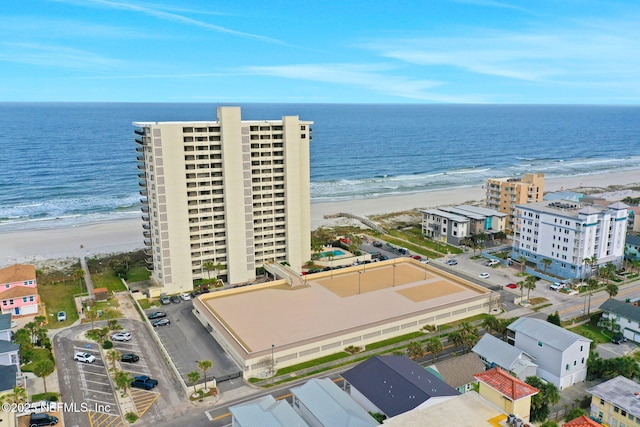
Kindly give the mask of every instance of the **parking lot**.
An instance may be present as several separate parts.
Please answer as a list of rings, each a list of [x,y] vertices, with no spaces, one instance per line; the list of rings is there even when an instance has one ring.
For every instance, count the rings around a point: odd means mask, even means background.
[[[98,343],[82,340],[82,331],[90,329],[90,325],[80,325],[63,331],[54,337],[54,345],[59,373],[62,402],[75,405],[79,408],[81,404],[87,405],[88,411],[66,409],[63,414],[66,425],[101,427],[126,425],[116,401],[116,396],[108,375],[109,362],[105,362],[99,351]],[[121,319],[120,323],[124,329],[132,334],[131,340],[127,342],[114,342],[114,348],[122,354],[134,353],[141,358],[135,363],[127,363],[117,362],[118,368],[128,372],[133,376],[148,375],[158,380],[160,385],[151,391],[133,389],[129,391],[134,405],[141,418],[139,422],[149,422],[160,419],[165,419],[168,411],[170,413],[183,406],[185,397],[180,386],[145,325],[140,321]],[[87,352],[97,358],[92,364],[74,361],[74,353],[79,351]],[[102,327],[104,322],[96,322],[95,327]]]
[[[207,377],[209,381],[213,378],[224,378],[230,376],[241,376],[241,370],[228,356],[199,321],[195,317],[192,313],[192,302],[188,300],[146,310],[147,315],[156,311],[161,311],[166,313],[171,322],[169,325],[154,328],[160,339],[183,379],[188,385],[187,374],[192,371],[198,371],[202,374],[198,367],[198,360],[212,360],[212,368],[207,371]],[[231,380],[218,383],[218,387],[222,390],[227,390],[242,385],[242,379],[235,381]]]

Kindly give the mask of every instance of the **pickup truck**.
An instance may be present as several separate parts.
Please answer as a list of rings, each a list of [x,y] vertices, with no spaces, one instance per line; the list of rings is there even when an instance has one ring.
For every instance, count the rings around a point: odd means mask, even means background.
[[[147,390],[151,390],[158,385],[158,381],[147,376],[136,376],[130,385],[133,388],[139,388]]]

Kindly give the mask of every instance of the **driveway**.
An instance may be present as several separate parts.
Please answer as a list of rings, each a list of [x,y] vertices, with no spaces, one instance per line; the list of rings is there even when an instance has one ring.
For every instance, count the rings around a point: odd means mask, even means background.
[[[602,359],[607,359],[621,357],[627,355],[629,355],[633,352],[638,348],[637,344],[629,341],[620,344],[606,343],[597,345],[596,350],[599,354]]]
[[[167,317],[172,323],[167,326],[161,326],[154,328],[161,341],[185,382],[189,384],[187,374],[192,371],[198,371],[202,374],[198,367],[198,360],[209,360],[213,361],[212,368],[207,371],[208,380],[236,375],[242,371],[224,351],[192,313],[193,306],[191,300],[145,310],[147,314],[156,311],[162,311],[167,313]],[[242,385],[242,379],[229,382],[227,381],[221,382],[217,385],[222,391]]]

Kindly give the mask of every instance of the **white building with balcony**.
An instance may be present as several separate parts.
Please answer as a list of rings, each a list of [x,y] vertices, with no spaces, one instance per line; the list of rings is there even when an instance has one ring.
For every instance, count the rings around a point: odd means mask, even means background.
[[[309,147],[312,122],[300,120],[297,116],[288,116],[278,120],[241,120],[240,107],[218,107],[216,121],[170,122],[136,122],[136,138],[144,240],[146,246],[147,264],[158,287],[152,290],[152,294],[184,292],[193,289],[193,281],[214,274],[230,284],[247,283],[256,279],[256,270],[267,263],[286,261],[295,271],[300,271],[303,264],[310,259],[310,186]],[[204,267],[216,265],[213,273]]]
[[[627,206],[619,201],[606,207],[565,200],[556,201],[546,201],[517,206],[516,224],[511,257],[516,259],[522,256],[527,262],[535,264],[538,270],[567,279],[588,277],[591,273],[591,268],[584,260],[595,257],[599,266],[610,262],[618,266],[622,263],[624,255],[627,215]],[[548,266],[543,263],[544,258],[552,261]]]

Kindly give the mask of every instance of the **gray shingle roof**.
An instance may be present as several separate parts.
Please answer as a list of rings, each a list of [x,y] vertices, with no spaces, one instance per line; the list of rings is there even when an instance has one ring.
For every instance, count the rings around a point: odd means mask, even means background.
[[[565,350],[578,341],[583,341],[590,342],[593,341],[575,333],[541,319],[526,317],[521,317],[508,326],[509,330],[516,332],[516,342],[517,340],[517,334],[521,333],[535,339],[543,342],[547,345],[561,351]]]
[[[343,373],[342,377],[361,393],[387,416],[392,417],[412,409],[433,397],[450,396],[455,396],[461,393],[410,359],[404,356],[375,356],[361,363],[355,367]]]
[[[457,388],[477,381],[473,375],[485,371],[485,366],[484,364],[477,354],[471,352],[466,354],[448,359],[441,362],[436,363],[435,366],[445,382],[455,388]]]
[[[0,354],[19,350],[19,345],[17,345],[11,342],[3,340],[0,340]]]
[[[615,314],[632,321],[640,322],[640,306],[634,306],[633,304],[624,302],[610,298],[602,304],[600,308],[604,311]]]
[[[10,313],[6,313],[8,314],[0,314],[0,331],[6,330],[10,330],[11,328],[11,319],[12,317]]]
[[[587,392],[610,403],[636,417],[640,417],[640,384],[632,380],[626,378],[621,376],[612,379],[588,389]]]
[[[0,365],[0,393],[9,390],[13,390],[16,386],[16,381],[17,367],[14,365]]]

